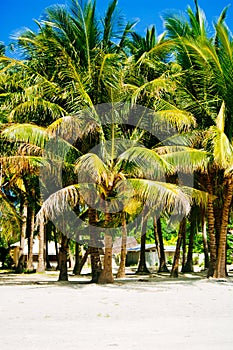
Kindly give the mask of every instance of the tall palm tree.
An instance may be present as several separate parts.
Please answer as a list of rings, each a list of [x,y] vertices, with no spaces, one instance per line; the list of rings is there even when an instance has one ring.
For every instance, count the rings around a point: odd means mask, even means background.
[[[210,165],[210,172],[215,176],[215,180],[220,188],[222,193],[220,193],[221,198],[218,198],[219,212],[220,227],[217,233],[215,241],[216,257],[217,260],[213,267],[213,274],[215,278],[226,277],[226,271],[225,267],[226,261],[226,250],[227,230],[233,193],[233,178],[232,174],[233,160],[233,146],[232,142],[225,133],[225,104],[223,103],[220,111],[216,120],[216,126],[212,126],[207,132],[205,143],[207,149],[210,149],[213,159]]]
[[[97,16],[95,2],[89,1],[81,3],[77,0],[72,0],[69,9],[62,6],[55,6],[48,9],[44,22],[38,22],[39,31],[35,32],[28,30],[24,32],[17,38],[19,47],[23,52],[26,59],[22,62],[5,57],[1,59],[4,69],[2,73],[11,75],[11,84],[4,84],[2,96],[5,105],[12,120],[28,122],[33,112],[33,121],[40,125],[46,126],[61,116],[76,112],[81,108],[103,102],[109,102],[114,97],[120,99],[119,88],[126,58],[124,48],[127,42],[127,38],[132,26],[129,22],[123,26],[121,21],[116,18],[117,1],[113,0],[108,6],[105,17],[100,21]]]
[[[178,81],[177,97],[175,99],[175,103],[185,109],[192,112],[195,116],[197,120],[199,128],[207,129],[207,135],[212,131],[214,137],[207,136],[205,147],[212,155],[212,161],[208,170],[207,175],[202,178],[206,181],[203,185],[207,187],[209,194],[207,215],[208,219],[208,231],[210,239],[210,262],[209,275],[216,277],[225,277],[226,274],[223,261],[225,257],[223,252],[226,248],[225,235],[226,237],[226,223],[229,219],[229,208],[231,200],[231,175],[225,171],[230,165],[230,158],[232,138],[232,80],[231,80],[233,65],[232,64],[232,36],[225,22],[227,11],[227,7],[223,10],[214,26],[215,34],[211,37],[207,35],[204,13],[198,6],[197,1],[195,1],[196,9],[196,14],[188,9],[189,21],[174,16],[166,18],[166,25],[169,37],[177,46],[176,54],[177,60],[185,74],[181,75]],[[225,198],[225,191],[229,194],[229,198]],[[223,164],[221,157],[225,157],[225,163]],[[214,203],[214,195],[218,198]],[[223,209],[225,213],[223,218]],[[200,177],[199,181],[203,182]],[[224,220],[225,224],[221,225]],[[229,159],[228,164],[226,159]]]

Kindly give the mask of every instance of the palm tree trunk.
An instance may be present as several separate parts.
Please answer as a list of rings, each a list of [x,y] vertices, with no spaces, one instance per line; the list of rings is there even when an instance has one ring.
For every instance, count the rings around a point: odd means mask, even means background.
[[[77,241],[75,244],[75,262],[73,270],[73,274],[76,275],[77,275],[77,271],[79,270],[80,262],[81,262],[80,253],[80,245]]]
[[[29,221],[30,225],[29,226],[28,243],[28,252],[27,269],[28,271],[32,271],[34,270],[33,261],[33,243],[34,233],[34,229],[35,223],[34,225],[35,219],[35,211],[34,207],[31,207],[30,210],[30,216]]]
[[[114,281],[113,275],[112,272],[112,236],[108,233],[106,231],[105,236],[105,248],[104,263],[104,267],[99,277],[98,282],[98,283],[102,284],[109,283],[113,283]]]
[[[87,260],[88,256],[90,253],[91,248],[89,246],[88,248],[83,256],[76,272],[76,275],[80,275],[81,273],[81,271],[84,265]]]
[[[94,227],[96,224],[97,218],[97,214],[96,210],[90,207],[88,210],[89,227],[90,231],[90,244],[91,264],[92,278],[91,282],[93,283],[97,283],[101,272],[102,270],[102,266],[100,258],[99,242],[98,237],[97,237],[95,232],[92,232],[92,226]]]
[[[190,215],[190,227],[189,242],[187,258],[187,260],[183,268],[182,267],[182,272],[193,272],[193,248],[195,232],[197,223],[196,222],[196,216],[195,209],[196,208],[192,207]]]
[[[121,249],[120,264],[116,277],[119,278],[124,278],[125,276],[125,268],[126,260],[127,248],[126,250],[127,244],[127,234],[126,221],[125,214],[123,211],[122,216],[122,238]]]
[[[49,243],[48,238],[48,226],[47,229],[45,233],[45,257],[46,265],[46,269],[49,269],[47,270],[51,269],[51,265],[49,259],[48,247]]]
[[[68,245],[69,240],[68,239],[64,234],[62,234],[62,238],[60,250],[59,257],[59,264],[60,268],[59,281],[68,281],[68,276],[67,263]]]
[[[164,272],[169,272],[169,271],[166,264],[166,260],[164,248],[162,233],[161,221],[160,218],[156,219],[155,215],[153,221],[154,233],[154,237],[157,250],[158,254],[159,262],[159,267],[158,271],[159,273]]]
[[[208,197],[207,210],[208,230],[209,238],[210,258],[209,267],[207,275],[207,277],[213,277],[214,272],[216,264],[216,247],[215,226],[215,221],[213,205],[213,193],[212,186],[210,180],[209,175],[207,175],[207,180],[206,185],[207,183]]]
[[[226,188],[224,197],[222,214],[221,229],[220,233],[218,251],[216,267],[215,268],[213,277],[216,278],[225,278],[226,276],[226,251],[227,233],[227,229],[229,218],[229,214],[233,193],[233,178],[228,178],[226,184]]]
[[[215,231],[216,247],[216,252],[218,252],[219,241],[220,237],[221,228],[222,212],[222,207],[221,209],[219,205],[217,207],[215,204],[214,209],[215,225]]]
[[[139,263],[138,268],[136,272],[138,274],[149,274],[150,272],[147,267],[146,264],[146,257],[145,253],[146,245],[146,236],[147,220],[145,215],[143,215],[142,218],[142,223],[141,228],[142,232],[141,239],[141,247],[140,252]]]
[[[98,281],[98,283],[102,284],[109,283],[113,283],[114,281],[114,279],[112,271],[112,237],[110,233],[106,229],[105,236],[105,248],[104,263],[104,267],[100,274]],[[107,212],[106,211],[105,218],[105,227],[108,227],[108,225],[110,221],[110,214]]]
[[[209,269],[209,252],[208,248],[207,233],[206,222],[205,213],[203,213],[202,216],[202,236],[203,242],[204,258],[204,267],[205,269]]]
[[[38,263],[37,272],[44,272],[45,270],[45,259],[44,255],[45,251],[44,247],[45,229],[44,222],[41,221],[39,224],[39,234],[38,232],[39,246]]]
[[[174,257],[172,269],[170,275],[170,277],[174,277],[176,278],[178,277],[179,263],[180,255],[180,251],[182,240],[183,235],[186,230],[186,218],[183,218],[180,224],[179,228],[178,237],[177,241],[175,254]]]
[[[101,264],[99,248],[97,247],[90,247],[91,263],[91,271],[92,277],[91,282],[93,283],[97,283],[101,272],[102,270],[102,264]]]
[[[24,265],[24,258],[25,260],[24,253],[24,248],[26,236],[27,227],[27,223],[28,207],[25,198],[22,198],[21,209],[21,217],[22,221],[21,226],[20,247],[19,252],[19,256],[17,265],[16,269],[16,273],[23,273]]]
[[[59,252],[58,248],[57,235],[56,229],[57,228],[53,227],[54,237],[55,248],[56,254],[57,265],[56,270],[59,270],[60,269],[59,264]]]
[[[182,267],[181,272],[184,272],[184,270],[186,259],[186,230],[184,230],[182,236]]]

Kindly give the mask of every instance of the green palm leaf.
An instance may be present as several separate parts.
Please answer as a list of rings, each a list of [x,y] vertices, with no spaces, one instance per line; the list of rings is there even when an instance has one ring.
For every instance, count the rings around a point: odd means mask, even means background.
[[[2,137],[7,139],[11,141],[22,141],[26,143],[35,145],[41,148],[44,148],[45,144],[48,139],[48,135],[46,131],[46,128],[40,127],[36,125],[30,124],[24,123],[26,124],[15,124],[8,127],[4,129],[2,133]]]
[[[99,185],[102,181],[106,182],[108,188],[108,183],[110,180],[111,176],[107,166],[96,154],[92,153],[89,153],[82,156],[78,159],[76,164],[74,170],[80,176],[79,180],[84,183],[93,182]]]
[[[115,168],[119,170],[120,169],[125,172],[131,174],[131,176],[138,177],[154,178],[158,179],[159,178],[164,177],[165,173],[167,174],[173,172],[174,170],[169,162],[168,162],[154,151],[143,147],[132,147],[124,152],[120,155],[116,164]]]
[[[173,184],[162,182],[140,179],[130,179],[128,180],[134,189],[137,196],[149,207],[158,208],[161,210],[166,210],[170,212],[174,211],[179,214],[187,215],[190,210],[191,197],[188,194],[184,193],[180,187]]]
[[[172,164],[172,165],[176,171],[189,172],[187,173],[193,172],[197,170],[206,171],[208,167],[209,158],[207,152],[203,150],[196,149],[185,147],[182,149],[177,150],[176,147],[172,146],[171,147],[167,146],[166,145],[166,150],[167,154],[163,154],[161,157],[165,159],[168,163]],[[160,152],[162,148],[161,146],[160,150]]]

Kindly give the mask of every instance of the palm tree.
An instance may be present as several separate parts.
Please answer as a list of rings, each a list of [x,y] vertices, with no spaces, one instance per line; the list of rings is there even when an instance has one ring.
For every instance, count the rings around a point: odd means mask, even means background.
[[[24,130],[16,127],[16,132],[18,138],[42,148],[42,143],[57,133],[66,140],[72,139],[72,128],[82,130],[73,148],[76,158],[81,155],[74,148],[81,150],[83,154],[82,161],[89,161],[85,156],[99,142],[104,153],[107,140],[114,136],[111,127],[104,125],[103,120],[99,120],[94,104],[107,101],[130,100],[132,107],[137,102],[157,109],[158,113],[146,119],[138,127],[132,126],[131,120],[122,124],[122,119],[113,129],[123,136],[136,142],[141,139],[147,148],[142,149],[137,147],[131,148],[132,154],[126,152],[123,146],[121,151],[131,161],[123,160],[133,168],[127,170],[131,176],[138,177],[139,182],[133,182],[140,195],[140,201],[148,196],[141,190],[149,191],[151,184],[140,182],[142,174],[139,170],[145,160],[149,170],[148,159],[157,160],[160,165],[181,163],[181,155],[192,160],[198,153],[193,150],[169,148],[164,149],[162,157],[153,150],[150,154],[147,149],[159,141],[148,135],[156,129],[162,131],[170,124],[178,131],[189,129],[194,123],[194,119],[190,113],[183,112],[183,104],[179,104],[174,98],[181,80],[180,68],[173,62],[167,62],[167,54],[171,48],[171,42],[165,42],[164,39],[156,40],[155,29],[148,30],[145,38],[141,38],[134,34],[133,59],[127,57],[126,42],[132,25],[127,24],[121,32],[119,41],[115,42],[116,27],[113,20],[117,1],[112,1],[107,9],[101,29],[97,24],[95,12],[95,2],[86,2],[82,7],[78,1],[72,1],[71,11],[58,6],[48,10],[46,21],[39,23],[39,33],[27,31],[18,38],[19,45],[24,50],[26,59],[24,62],[2,58],[4,81],[1,85],[3,107],[13,121],[31,121],[31,112],[36,123],[45,126],[50,125],[51,121],[56,120],[46,131],[41,127],[36,133],[32,132],[33,126],[24,126]],[[107,200],[109,196],[107,183],[103,187],[102,171],[107,173],[106,178],[118,176],[118,169],[113,168],[118,157],[113,158],[113,151],[108,159],[99,157],[103,162],[99,177],[94,178],[102,190],[101,196]],[[73,119],[69,117],[59,118],[70,113],[78,113],[85,105],[93,112],[86,130],[85,119],[79,118]],[[96,220],[104,223],[107,230],[110,217],[102,213]],[[67,185],[75,183],[70,171],[65,171],[67,178]],[[13,84],[4,84],[11,73]],[[60,134],[64,120],[66,124],[64,134]],[[148,172],[149,179],[158,179]],[[100,164],[96,157],[97,169]],[[68,193],[74,193],[73,187]],[[112,186],[109,191],[115,191]],[[151,129],[147,127],[151,122]],[[136,119],[139,125],[140,118]],[[73,159],[70,163],[72,169]],[[92,133],[89,132],[92,126]],[[59,140],[64,146],[64,142]],[[78,196],[80,201],[82,196]]]
[[[27,266],[28,270],[33,270],[32,260],[33,261],[32,253],[34,230],[34,223],[36,207],[36,202],[39,196],[38,193],[38,180],[39,168],[43,162],[40,152],[39,147],[22,142],[28,140],[27,132],[24,140],[19,141],[19,137],[12,130],[17,126],[13,125],[9,129],[5,128],[1,134],[2,140],[7,140],[8,143],[11,143],[12,148],[11,153],[7,153],[0,158],[0,162],[6,179],[8,180],[5,186],[10,193],[14,193],[17,197],[20,204],[21,220],[20,252],[19,256],[19,260],[17,268],[17,272],[23,272],[24,258],[23,250],[24,252],[25,239],[28,238],[28,244],[29,250]],[[38,268],[42,271],[44,270],[44,266],[39,264]],[[44,261],[44,254],[42,250],[42,255],[39,260]]]
[[[194,113],[200,128],[207,129],[207,135],[213,131],[213,137],[207,136],[205,146],[212,155],[212,161],[210,164],[207,175],[203,177],[205,182],[203,186],[207,187],[209,194],[207,213],[208,221],[208,231],[210,239],[210,266],[208,276],[225,277],[226,273],[223,261],[225,257],[223,250],[225,250],[226,223],[229,219],[229,208],[231,200],[231,174],[225,170],[230,166],[230,158],[232,138],[232,82],[231,78],[232,74],[232,36],[225,22],[227,11],[227,7],[223,10],[217,22],[214,26],[215,34],[213,37],[209,37],[206,30],[204,14],[195,0],[196,10],[195,15],[190,9],[188,10],[189,22],[174,16],[166,19],[166,26],[168,30],[169,38],[173,39],[177,46],[177,60],[184,71],[183,77],[178,80],[178,96],[175,100],[176,104],[193,113]],[[225,164],[220,158],[225,156]],[[225,196],[225,190],[229,194],[229,198]],[[218,198],[214,203],[214,195]],[[230,126],[224,129],[224,125]],[[221,109],[220,113],[217,112]]]
[[[81,3],[76,0],[72,0],[69,9],[62,6],[55,6],[48,9],[44,22],[38,22],[39,31],[35,33],[30,30],[25,31],[17,38],[19,46],[26,58],[26,61],[18,61],[5,57],[1,59],[4,65],[3,74],[11,74],[11,84],[3,84],[3,96],[5,107],[9,112],[10,118],[16,121],[27,122],[33,113],[33,121],[40,125],[47,126],[59,117],[76,112],[83,107],[112,100],[112,96],[120,98],[119,94],[122,74],[123,74],[126,57],[124,50],[132,25],[128,23],[125,25],[116,19],[117,1],[113,0],[108,6],[105,17],[101,21],[97,18],[95,2],[88,1]]]
[[[226,277],[226,271],[225,267],[226,263],[226,249],[227,229],[233,192],[233,182],[232,171],[233,147],[231,142],[225,133],[225,104],[223,103],[220,111],[216,120],[216,126],[211,127],[207,132],[205,143],[206,147],[210,149],[213,159],[210,165],[210,172],[216,176],[215,180],[217,181],[218,186],[220,186],[222,191],[221,198],[218,199],[221,222],[219,232],[219,236],[216,236],[217,242],[215,240],[216,258],[216,265],[212,262],[213,268],[213,274],[215,278]],[[218,175],[223,170],[223,176]],[[214,213],[211,214],[214,218]]]

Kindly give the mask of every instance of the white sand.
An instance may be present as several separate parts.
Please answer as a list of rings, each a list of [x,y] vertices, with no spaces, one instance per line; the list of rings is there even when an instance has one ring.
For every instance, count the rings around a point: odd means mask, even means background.
[[[203,279],[181,279],[176,280],[158,277],[154,278],[143,277],[141,282],[133,279],[129,282],[121,281],[111,285],[78,284],[76,278],[70,278],[70,283],[54,283],[58,276],[45,274],[47,275],[6,276],[0,277],[0,350],[20,349],[25,350],[77,349],[84,350],[113,349],[130,350],[169,349],[227,350],[233,349],[233,278],[226,282]]]

